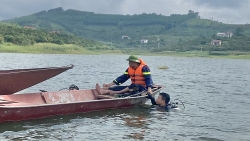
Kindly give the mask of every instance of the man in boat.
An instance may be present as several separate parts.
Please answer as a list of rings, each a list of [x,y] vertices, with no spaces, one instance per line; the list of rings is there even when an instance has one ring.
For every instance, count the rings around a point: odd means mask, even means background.
[[[113,82],[107,84],[103,84],[103,88],[100,88],[99,84],[96,84],[96,90],[97,90],[99,94],[108,94],[112,95],[125,93],[128,92],[136,87],[138,92],[141,92],[147,89],[148,93],[152,94],[153,81],[152,81],[150,69],[149,68],[143,60],[138,58],[137,56],[132,55],[127,59],[125,60],[129,61],[129,66],[124,73],[124,74],[115,79]],[[127,81],[130,77],[132,84],[129,86],[112,86],[115,85],[119,85]]]

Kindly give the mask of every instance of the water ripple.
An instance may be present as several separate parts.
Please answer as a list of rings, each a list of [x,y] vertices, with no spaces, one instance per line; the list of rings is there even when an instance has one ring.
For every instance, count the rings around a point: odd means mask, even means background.
[[[158,109],[149,109],[141,107],[137,107],[124,109],[117,109],[87,113],[61,116],[52,117],[36,120],[25,121],[9,123],[1,123],[0,134],[0,140],[6,141],[13,140],[29,140],[50,141],[70,140],[74,141],[93,140],[99,141],[106,140],[165,140],[184,141],[189,140],[200,141],[217,141],[228,140],[233,141],[237,140],[241,141],[245,141],[249,140],[250,113],[249,109],[250,99],[250,60],[245,60],[198,58],[173,57],[157,56],[140,56],[145,60],[150,67],[153,79],[156,84],[161,84],[167,87],[163,91],[171,94],[171,100],[178,98],[184,102],[186,109],[177,111],[166,112]],[[1,69],[16,69],[36,67],[43,67],[60,66],[74,64],[74,69],[69,70],[53,78],[22,91],[19,93],[30,92],[35,92],[41,89],[51,91],[59,90],[67,87],[72,84],[76,84],[80,89],[94,88],[95,83],[105,83],[110,82],[125,71],[129,63],[125,61],[128,55],[43,55],[0,53],[0,61]],[[169,66],[169,69],[165,70],[158,69],[158,66]]]

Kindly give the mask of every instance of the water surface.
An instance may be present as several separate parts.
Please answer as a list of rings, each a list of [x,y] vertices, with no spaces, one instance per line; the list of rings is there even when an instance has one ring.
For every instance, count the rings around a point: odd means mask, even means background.
[[[0,136],[0,140],[37,140],[42,141],[53,140],[72,140],[76,141],[89,140],[169,140],[219,141],[221,140],[230,141],[245,141],[250,140],[250,112],[249,108],[250,102],[250,60],[217,59],[211,58],[195,58],[175,57],[153,56],[138,56],[144,59],[149,66],[151,70],[154,83],[167,86],[163,91],[171,94],[171,100],[178,99],[182,100],[187,108],[183,110],[167,112],[140,107],[136,107],[124,109],[117,109],[87,113],[62,116],[51,117],[43,119],[8,123],[1,123]],[[5,53],[0,55],[0,62],[1,70],[39,67],[50,67],[74,64],[74,68],[46,81],[24,90],[18,93],[33,92],[38,92],[39,90],[56,91],[67,87],[72,84],[76,84],[79,88],[83,89],[94,88],[95,83],[105,83],[110,82],[125,71],[129,63],[125,61],[128,55],[45,55],[23,54],[15,54]],[[159,66],[167,66],[170,68],[166,70],[158,69]]]

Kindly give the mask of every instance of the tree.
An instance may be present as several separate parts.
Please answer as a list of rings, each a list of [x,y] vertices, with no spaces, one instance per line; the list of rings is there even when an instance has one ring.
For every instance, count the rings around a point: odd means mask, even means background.
[[[1,34],[0,36],[0,44],[1,44],[4,42],[4,38]]]
[[[190,11],[189,9],[188,14],[193,14],[195,12],[191,10]]]
[[[235,34],[235,36],[243,36],[243,29],[241,28],[237,28]]]
[[[14,42],[15,38],[14,36],[10,35],[6,35],[4,38],[5,41],[8,42]]]

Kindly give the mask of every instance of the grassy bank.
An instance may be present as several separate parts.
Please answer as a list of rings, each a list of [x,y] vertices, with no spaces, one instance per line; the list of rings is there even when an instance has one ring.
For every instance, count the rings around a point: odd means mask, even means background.
[[[0,44],[0,52],[5,53],[25,53],[44,54],[91,54],[110,53],[122,53],[118,50],[105,50],[97,49],[97,51],[94,47],[88,48],[89,47],[84,48],[84,47],[72,44],[67,44],[61,45],[49,43],[40,43],[28,46],[20,46],[9,43],[3,43],[5,44]]]
[[[208,51],[188,51],[186,52],[163,52],[160,54],[172,54],[170,55],[175,56],[192,57],[199,57],[216,58],[223,58],[240,59],[250,59],[250,52],[242,52],[230,51],[224,52],[226,51],[219,52],[221,51],[217,51],[217,53],[213,53],[212,51],[212,53]]]
[[[120,50],[118,49],[108,49],[110,50],[92,47],[90,48],[87,47],[85,48],[81,46],[70,44],[59,45],[55,44],[47,43],[40,43],[30,46],[20,46],[9,43],[3,43],[5,44],[0,44],[0,52],[5,53],[23,53],[44,54],[126,54],[143,55],[155,56],[157,55],[162,56],[166,56],[187,57],[197,57],[218,58],[222,58],[243,59],[250,59],[250,52],[224,51],[208,52],[210,51],[193,51],[179,52],[173,51],[155,52],[151,52],[147,50],[137,49],[133,48]]]
[[[157,52],[153,52],[145,51],[147,50],[142,51],[139,49],[128,49],[121,51],[125,54],[146,55],[151,55],[168,56],[185,57],[198,57],[215,58],[223,58],[240,59],[250,59],[250,52],[246,52],[232,51],[218,51],[214,52],[204,51],[189,51],[183,52],[169,51]]]

